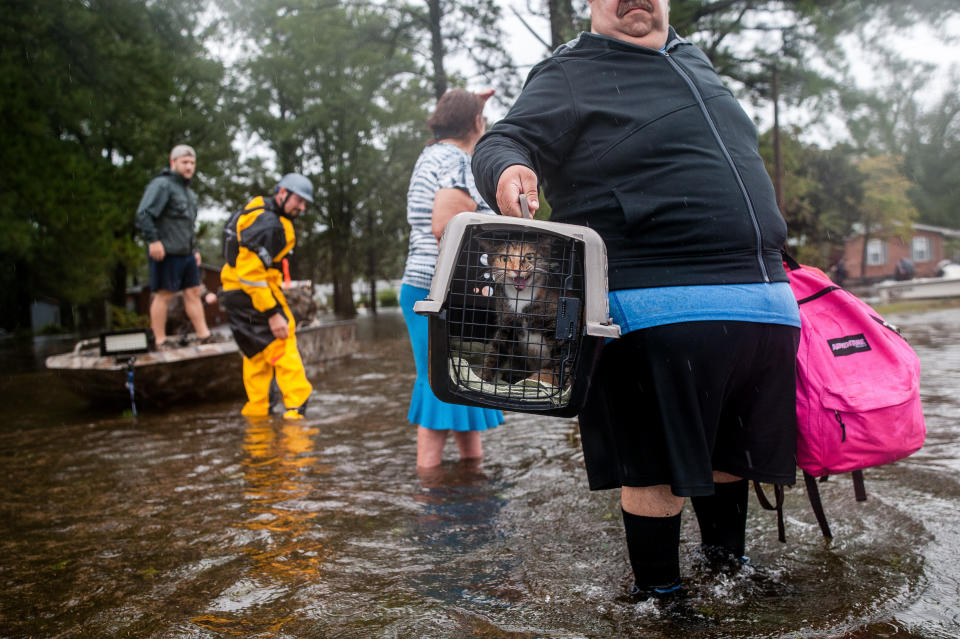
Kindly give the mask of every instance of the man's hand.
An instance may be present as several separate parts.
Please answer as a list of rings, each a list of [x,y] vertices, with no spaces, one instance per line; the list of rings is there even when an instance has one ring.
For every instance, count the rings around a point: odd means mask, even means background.
[[[202,257],[199,251],[198,251],[196,252],[195,253],[195,257],[196,263],[198,267],[201,265],[202,261]]]
[[[289,335],[287,319],[282,312],[273,314],[269,319],[269,326],[274,337],[283,340],[287,339]]]
[[[165,250],[162,242],[158,240],[148,244],[148,253],[150,258],[158,262],[163,260],[165,256]]]
[[[531,218],[539,207],[538,186],[537,176],[533,170],[523,165],[511,165],[502,172],[498,182],[496,196],[497,204],[502,215],[516,217],[523,217],[519,201],[520,196],[525,194],[530,211]]]

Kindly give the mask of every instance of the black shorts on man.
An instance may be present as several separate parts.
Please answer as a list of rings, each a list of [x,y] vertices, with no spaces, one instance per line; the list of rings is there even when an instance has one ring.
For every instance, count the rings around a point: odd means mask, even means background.
[[[179,291],[200,285],[199,269],[194,254],[182,256],[168,255],[162,260],[158,262],[152,259],[149,260],[149,266],[150,286],[151,290]]]
[[[763,482],[793,485],[796,472],[796,381],[793,363],[801,330],[787,325],[731,321],[699,321],[664,325],[633,331],[605,345],[584,409],[580,412],[580,430],[590,488],[594,490],[633,486],[671,485],[673,494],[684,497],[714,494],[713,470]]]

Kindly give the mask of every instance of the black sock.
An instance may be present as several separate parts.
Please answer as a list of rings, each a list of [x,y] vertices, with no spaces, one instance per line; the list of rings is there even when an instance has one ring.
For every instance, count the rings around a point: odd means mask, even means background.
[[[634,573],[636,585],[641,588],[668,587],[678,584],[680,576],[679,568],[680,514],[670,517],[648,517],[632,514],[622,510],[630,562]]]
[[[691,501],[696,514],[701,533],[702,544],[707,549],[724,551],[739,559],[745,554],[745,531],[747,510],[748,482],[745,478],[731,483],[714,483],[715,495],[692,497]]]

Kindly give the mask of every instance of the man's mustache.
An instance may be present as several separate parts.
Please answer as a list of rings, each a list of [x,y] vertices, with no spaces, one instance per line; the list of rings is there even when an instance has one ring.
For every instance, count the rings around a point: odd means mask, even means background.
[[[634,9],[639,8],[649,12],[653,14],[654,8],[652,0],[621,0],[617,9],[617,14],[618,18],[622,18],[626,13]]]

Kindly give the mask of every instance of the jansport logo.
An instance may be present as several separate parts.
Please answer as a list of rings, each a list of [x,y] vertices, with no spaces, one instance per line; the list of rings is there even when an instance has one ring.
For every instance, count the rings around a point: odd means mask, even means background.
[[[828,341],[831,351],[835,357],[844,356],[872,350],[863,333],[829,340]]]

